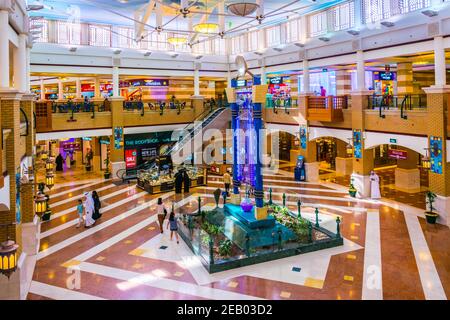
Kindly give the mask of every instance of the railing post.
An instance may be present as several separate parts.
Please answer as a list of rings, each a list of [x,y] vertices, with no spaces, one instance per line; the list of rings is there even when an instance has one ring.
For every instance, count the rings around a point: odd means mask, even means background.
[[[283,203],[283,207],[286,207],[286,195],[284,192],[282,198]]]
[[[319,217],[318,219],[319,211],[317,207],[315,210],[315,226],[318,227],[319,227]]]
[[[214,264],[214,243],[212,235],[209,235],[209,252],[210,260],[210,264]]]
[[[302,219],[301,218],[301,203],[302,205],[300,198],[297,202],[298,210],[298,220]]]
[[[245,240],[246,240],[245,244],[245,248],[247,257],[250,257],[250,238],[248,234],[246,234]]]
[[[313,240],[312,239],[312,225],[310,221],[308,221],[308,241],[310,244]]]
[[[278,250],[281,250],[282,248],[282,230],[279,228],[277,232],[278,234]]]
[[[339,216],[336,218],[336,222],[337,228],[336,237],[339,238],[341,237],[340,232],[340,221],[341,223]]]
[[[271,205],[272,205],[273,201],[272,203],[272,188],[269,188],[269,200],[268,204]]]

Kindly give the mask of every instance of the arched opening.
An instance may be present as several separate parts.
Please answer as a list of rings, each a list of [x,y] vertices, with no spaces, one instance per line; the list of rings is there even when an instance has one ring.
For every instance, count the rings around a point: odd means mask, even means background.
[[[300,143],[299,136],[291,132],[279,130],[268,130],[265,143],[266,147],[265,151],[268,156],[271,157],[272,161],[278,161],[278,168],[284,170],[289,171],[293,171],[296,164],[297,158],[300,153]]]

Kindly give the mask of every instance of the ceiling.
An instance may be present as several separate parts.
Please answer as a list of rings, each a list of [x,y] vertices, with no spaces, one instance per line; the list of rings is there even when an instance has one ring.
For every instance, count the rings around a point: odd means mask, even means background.
[[[153,0],[161,6],[162,22],[157,19],[154,9],[146,24],[146,31],[153,31],[159,21],[166,31],[192,32],[189,21],[194,25],[205,19],[205,14],[208,9],[207,22],[219,23],[219,7],[224,4],[224,22],[225,32],[244,32],[251,28],[259,28],[284,21],[289,17],[300,16],[310,12],[323,9],[346,0],[334,0],[330,1],[322,0],[203,0],[186,0],[191,12],[186,19],[178,12],[181,0]],[[141,17],[146,7],[152,0],[35,0],[27,1],[33,4],[40,3],[44,5],[44,9],[30,14],[53,19],[66,19],[79,17],[82,22],[98,23],[128,26],[134,26],[136,11],[141,10]],[[256,19],[256,12],[246,17],[238,17],[230,13],[227,9],[227,5],[234,2],[253,2],[261,1],[265,18],[260,25]]]

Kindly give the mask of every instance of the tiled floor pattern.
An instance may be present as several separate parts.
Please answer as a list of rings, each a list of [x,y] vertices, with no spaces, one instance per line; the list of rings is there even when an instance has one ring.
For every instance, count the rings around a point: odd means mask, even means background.
[[[154,205],[158,196],[163,196],[168,206],[173,200],[178,211],[191,212],[198,209],[197,196],[201,195],[203,207],[213,205],[212,191],[221,185],[220,177],[210,177],[208,187],[194,188],[190,194],[178,195],[171,193],[160,195],[150,195],[132,186],[124,185],[117,186],[108,181],[94,181],[95,177],[73,180],[67,176],[52,191],[53,219],[42,224],[39,255],[28,299],[269,299],[446,299],[450,293],[449,243],[450,229],[442,225],[430,226],[416,214],[422,210],[401,211],[382,201],[360,200],[351,199],[341,190],[333,189],[331,184],[296,183],[290,175],[278,176],[265,176],[266,193],[271,186],[274,201],[281,203],[282,194],[287,193],[287,206],[296,211],[297,198],[303,201],[302,215],[314,220],[314,208],[319,206],[321,223],[328,228],[335,228],[335,219],[338,214],[342,219],[341,232],[346,241],[344,246],[210,275],[198,263],[184,244],[169,240],[167,234],[160,235]],[[75,228],[76,215],[74,207],[81,193],[101,189],[103,216],[92,229]],[[411,236],[411,222],[422,234]],[[69,190],[65,183],[74,183]]]

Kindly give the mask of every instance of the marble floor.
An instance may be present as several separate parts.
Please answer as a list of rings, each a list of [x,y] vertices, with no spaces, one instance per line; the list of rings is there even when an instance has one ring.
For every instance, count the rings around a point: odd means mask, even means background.
[[[281,202],[283,193],[287,194],[287,205],[295,211],[298,198],[302,199],[304,215],[312,218],[314,208],[319,208],[321,223],[327,228],[333,228],[336,215],[342,219],[341,232],[344,238],[343,246],[213,274],[208,274],[183,242],[170,241],[167,231],[161,235],[155,213],[157,197],[161,196],[168,205],[174,203],[176,210],[191,212],[197,210],[197,196],[202,197],[202,205],[206,207],[213,205],[213,191],[222,185],[221,177],[210,176],[206,187],[193,188],[189,194],[176,195],[172,192],[158,195],[150,195],[131,184],[117,185],[96,175],[85,174],[81,177],[59,172],[57,183],[50,193],[53,214],[50,221],[41,223],[40,250],[28,296],[29,300],[42,299],[232,299],[238,300],[253,299],[346,299],[350,300],[369,299],[448,299],[450,295],[450,229],[442,225],[430,225],[425,222],[422,208],[384,198],[379,201],[349,198],[344,187],[332,182],[310,183],[295,182],[289,171],[278,175],[264,174],[265,191],[272,187],[274,201]],[[75,206],[84,191],[98,190],[102,203],[102,216],[93,228],[76,228],[77,218]]]

